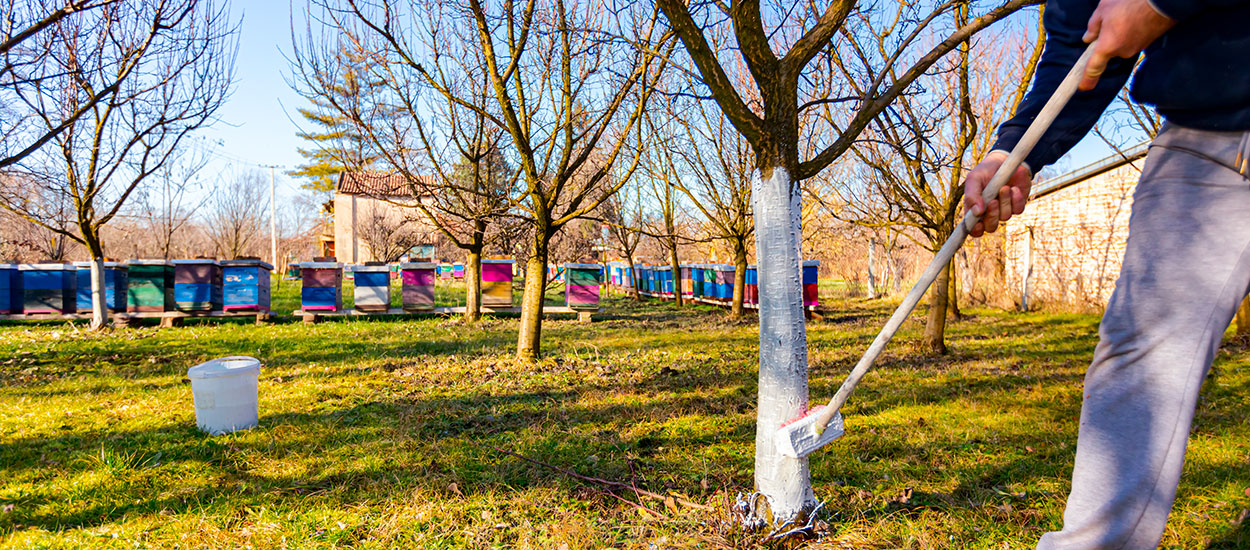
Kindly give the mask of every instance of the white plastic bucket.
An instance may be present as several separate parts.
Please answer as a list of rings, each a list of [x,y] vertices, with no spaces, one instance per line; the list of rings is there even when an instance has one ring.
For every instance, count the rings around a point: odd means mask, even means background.
[[[248,429],[258,425],[258,378],[261,364],[255,358],[243,356],[232,356],[212,360],[189,368],[187,375],[191,382],[197,425],[201,430],[213,435],[220,435],[243,429]]]

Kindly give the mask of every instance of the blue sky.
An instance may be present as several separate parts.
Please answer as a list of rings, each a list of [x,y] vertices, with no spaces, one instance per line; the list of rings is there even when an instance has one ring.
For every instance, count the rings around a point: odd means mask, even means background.
[[[266,165],[277,165],[279,203],[299,193],[299,180],[281,174],[303,162],[297,150],[303,140],[297,138],[296,109],[305,105],[306,101],[292,90],[285,80],[290,67],[283,53],[290,51],[290,4],[280,0],[244,0],[233,3],[234,17],[243,16],[238,59],[235,92],[219,113],[221,122],[201,134],[215,157],[209,168],[227,177],[231,172]]]

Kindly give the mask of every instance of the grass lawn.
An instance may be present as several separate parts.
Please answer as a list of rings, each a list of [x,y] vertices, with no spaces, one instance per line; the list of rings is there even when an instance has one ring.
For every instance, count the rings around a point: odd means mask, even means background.
[[[490,319],[468,327],[455,318],[333,319],[313,326],[289,321],[260,327],[242,322],[190,322],[176,329],[138,328],[94,334],[63,323],[0,323],[0,547],[225,548],[749,548],[754,538],[725,527],[724,505],[751,485],[757,327],[753,321],[733,322],[710,305],[685,309],[613,298],[607,319],[585,326],[566,317],[543,324],[545,360],[533,365],[512,361],[516,318]],[[828,535],[810,548],[1031,548],[1042,531],[1058,527],[1074,449],[1082,376],[1096,339],[1097,317],[970,310],[971,317],[950,327],[951,354],[936,359],[916,352],[921,316],[907,326],[847,406],[847,435],[811,459],[816,495],[827,502]],[[1244,517],[1250,507],[1250,350],[1229,344],[1221,353],[1203,392],[1180,495],[1163,543],[1170,548],[1246,548],[1250,543]],[[197,432],[185,369],[203,360],[237,353],[262,359],[260,428],[212,438]],[[809,326],[813,395],[827,399],[876,333],[893,304],[878,301],[833,301],[835,313]],[[553,465],[675,496],[673,501],[652,500],[590,484],[475,444],[503,448]],[[298,285],[286,280],[275,292],[275,311],[295,310]],[[711,512],[679,504],[682,499],[717,507]]]

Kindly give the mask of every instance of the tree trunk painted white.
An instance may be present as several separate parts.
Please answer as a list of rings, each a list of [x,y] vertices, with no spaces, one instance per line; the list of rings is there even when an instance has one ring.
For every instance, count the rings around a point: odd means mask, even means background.
[[[774,439],[781,424],[802,414],[808,406],[807,344],[801,278],[801,258],[800,195],[788,172],[777,166],[765,179],[758,170],[753,177],[753,197],[758,266],[760,347],[755,470],[756,489],[767,498],[772,517],[761,517],[776,526],[809,513],[817,505],[811,486],[807,459],[789,458],[778,452]]]
[[[104,271],[104,259],[100,257],[93,257],[91,263],[90,273],[91,281],[92,315],[90,328],[99,330],[107,324],[109,319],[105,288],[106,279]]]

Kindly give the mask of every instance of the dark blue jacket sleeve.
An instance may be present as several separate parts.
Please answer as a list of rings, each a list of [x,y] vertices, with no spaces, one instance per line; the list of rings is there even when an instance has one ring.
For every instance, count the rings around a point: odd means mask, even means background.
[[[1033,85],[1019,106],[1014,116],[999,127],[995,149],[1011,150],[1021,138],[1030,124],[1087,47],[1082,38],[1086,30],[1089,19],[1097,5],[1097,0],[1052,0],[1046,3],[1043,22],[1047,33],[1047,43],[1035,73]],[[1076,93],[1065,107],[1025,161],[1034,174],[1058,159],[1086,135],[1129,78],[1137,59],[1114,58],[1109,63],[1094,90]]]
[[[1247,0],[1150,0],[1151,5],[1158,11],[1169,18],[1179,21],[1183,21],[1202,11],[1214,8],[1227,8],[1246,4]]]

